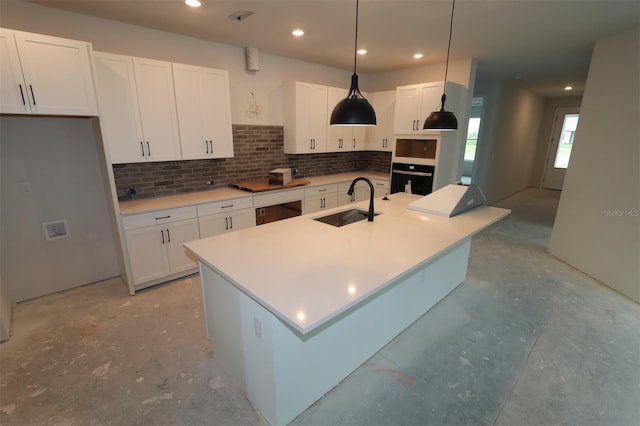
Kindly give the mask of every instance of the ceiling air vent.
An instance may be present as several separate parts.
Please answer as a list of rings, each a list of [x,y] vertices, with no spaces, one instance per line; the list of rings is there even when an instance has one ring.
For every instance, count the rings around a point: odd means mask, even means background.
[[[253,14],[253,12],[246,10],[244,10],[240,9],[227,16],[227,19],[231,21],[238,21],[236,22],[242,21],[247,18]]]

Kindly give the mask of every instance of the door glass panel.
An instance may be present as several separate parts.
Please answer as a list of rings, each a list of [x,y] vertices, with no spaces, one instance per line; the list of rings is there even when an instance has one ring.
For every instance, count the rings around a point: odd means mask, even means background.
[[[468,131],[465,148],[464,160],[470,161],[474,161],[476,152],[477,145],[478,135],[480,124],[480,118],[469,118]]]
[[[554,168],[560,168],[567,169],[571,153],[574,137],[578,122],[579,114],[566,114],[564,117],[562,129],[560,134],[558,146],[554,162]]]

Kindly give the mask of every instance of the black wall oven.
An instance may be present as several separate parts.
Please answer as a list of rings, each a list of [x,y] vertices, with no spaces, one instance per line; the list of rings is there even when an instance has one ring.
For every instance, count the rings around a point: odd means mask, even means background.
[[[410,188],[411,193],[422,195],[429,195],[432,191],[435,167],[431,165],[402,163],[392,163],[391,178],[391,189],[390,193],[405,192]]]

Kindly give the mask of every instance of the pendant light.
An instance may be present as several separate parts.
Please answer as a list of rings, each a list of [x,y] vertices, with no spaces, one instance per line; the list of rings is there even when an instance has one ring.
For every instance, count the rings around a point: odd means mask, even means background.
[[[450,24],[450,28],[448,45],[443,92],[441,99],[441,107],[439,111],[435,111],[430,114],[424,122],[423,129],[430,130],[437,130],[446,131],[457,130],[458,126],[456,116],[450,111],[445,111],[444,107],[446,100],[446,86],[448,71],[448,67],[452,34],[453,19],[455,6],[455,0],[453,1]]]
[[[374,109],[361,93],[358,84],[358,76],[356,72],[357,58],[357,49],[359,2],[360,1],[356,0],[356,25],[355,38],[354,61],[354,71],[351,80],[351,84],[349,92],[346,98],[340,101],[333,109],[330,119],[330,125],[355,126],[371,126],[376,125],[376,117]]]

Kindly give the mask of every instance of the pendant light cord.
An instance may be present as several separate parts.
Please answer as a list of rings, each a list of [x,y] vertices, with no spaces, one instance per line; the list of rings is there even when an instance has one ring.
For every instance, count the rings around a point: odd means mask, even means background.
[[[356,72],[357,66],[356,68],[357,60],[358,36],[358,26],[359,6],[359,0],[356,0],[356,16],[355,35],[354,56],[354,74],[356,74]]]
[[[445,85],[446,87],[446,83],[448,74],[448,69],[450,50],[452,35],[453,20],[454,14],[455,4],[455,0],[453,0],[452,10],[451,14],[450,25],[450,30],[448,44],[447,55],[445,73]],[[445,90],[445,88],[443,88],[443,93]]]

